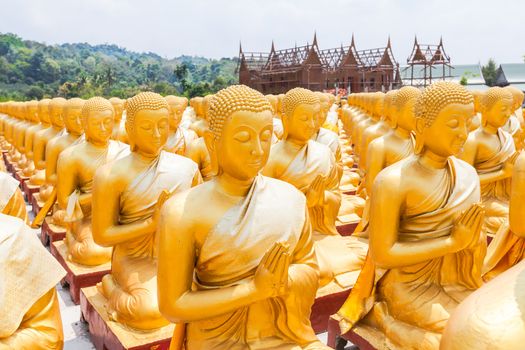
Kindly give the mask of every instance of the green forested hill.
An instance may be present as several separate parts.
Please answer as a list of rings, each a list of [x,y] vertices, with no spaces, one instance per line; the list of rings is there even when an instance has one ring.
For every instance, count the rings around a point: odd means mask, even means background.
[[[219,60],[188,56],[183,56],[172,59],[165,59],[153,53],[140,53],[132,52],[114,45],[99,45],[93,46],[85,43],[73,44],[50,45],[23,39],[13,34],[0,34],[0,100],[25,100],[56,96],[88,98],[97,95],[109,97],[114,96],[125,98],[132,96],[140,91],[150,90],[163,94],[183,94],[189,97],[211,93],[238,81],[236,72],[237,58],[223,58]]]

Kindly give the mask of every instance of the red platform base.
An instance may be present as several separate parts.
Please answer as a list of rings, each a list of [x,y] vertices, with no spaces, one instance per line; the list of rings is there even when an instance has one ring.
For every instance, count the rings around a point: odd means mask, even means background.
[[[50,244],[50,250],[52,254],[67,272],[61,283],[64,285],[69,285],[69,292],[72,300],[75,304],[79,304],[80,300],[80,290],[81,288],[93,286],[100,282],[103,276],[111,272],[111,262],[99,266],[91,267],[74,263],[67,260],[67,250],[64,241],[58,241]]]
[[[328,331],[328,324],[330,316],[336,313],[340,308],[346,300],[351,290],[349,289],[338,292],[317,297],[312,307],[310,319],[313,328],[316,334],[322,333]]]
[[[31,200],[32,196],[32,194],[39,192],[40,188],[40,186],[37,186],[29,184],[29,181],[24,181],[23,185],[22,183],[22,188],[25,194],[28,201]]]
[[[50,243],[63,240],[65,238],[66,232],[65,228],[57,226],[52,224],[52,218],[47,216],[42,225],[40,236],[42,242],[45,247]]]
[[[170,325],[153,331],[137,331],[116,322],[109,320],[105,306],[107,302],[103,295],[99,293],[96,287],[90,287],[81,289],[80,298],[81,313],[84,321],[88,323],[91,341],[97,350],[168,350],[174,329],[174,325]]]
[[[22,188],[23,184],[23,183],[29,179],[28,177],[24,177],[20,170],[14,174],[14,178],[20,182],[21,189]]]

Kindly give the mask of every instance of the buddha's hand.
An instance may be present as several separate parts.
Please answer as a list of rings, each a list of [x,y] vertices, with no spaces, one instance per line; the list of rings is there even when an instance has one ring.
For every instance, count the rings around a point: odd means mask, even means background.
[[[456,251],[462,250],[472,245],[476,244],[479,240],[479,235],[483,221],[484,215],[484,210],[480,203],[474,204],[462,213],[455,223],[451,233],[451,237],[453,245]]]
[[[516,151],[516,152],[506,160],[504,165],[503,167],[503,171],[506,176],[507,177],[508,177],[512,176],[514,165],[517,159],[520,154],[520,151]]]
[[[319,205],[323,205],[324,201],[325,177],[319,174],[314,180],[310,186],[306,193],[307,205],[309,207],[313,207]]]
[[[164,190],[163,190],[159,196],[157,202],[155,206],[155,209],[151,218],[150,224],[153,230],[156,230],[160,219],[160,215],[162,207],[167,200],[171,195],[170,191]]]
[[[284,242],[276,242],[264,255],[255,273],[254,279],[254,283],[256,291],[262,298],[267,298],[285,295],[288,291],[288,271],[291,261],[291,255],[289,252],[289,245]]]

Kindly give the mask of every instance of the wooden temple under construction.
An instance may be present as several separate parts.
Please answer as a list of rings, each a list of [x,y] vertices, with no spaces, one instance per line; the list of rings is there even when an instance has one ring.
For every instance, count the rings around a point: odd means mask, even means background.
[[[353,34],[350,46],[337,48],[320,50],[318,45],[315,33],[312,44],[280,50],[275,49],[273,42],[269,53],[257,52],[244,52],[241,45],[239,52],[239,82],[255,89],[265,94],[275,94],[284,93],[295,87],[303,87],[315,91],[331,90],[335,88],[344,89],[348,92],[359,92],[386,91],[400,87],[401,83],[399,65],[394,58],[389,37],[386,47],[366,50],[356,50]]]

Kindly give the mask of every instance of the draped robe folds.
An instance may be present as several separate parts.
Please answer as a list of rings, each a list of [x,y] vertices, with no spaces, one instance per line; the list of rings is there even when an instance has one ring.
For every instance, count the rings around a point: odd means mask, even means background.
[[[43,246],[34,234],[20,219],[0,213],[0,275],[0,308],[1,312],[0,321],[0,348],[4,338],[8,338],[17,332],[26,315],[41,298],[50,292],[65,275],[65,271]],[[53,309],[40,315],[41,319],[38,323],[42,328],[34,329],[26,334],[25,341],[30,337],[35,337],[33,347],[44,348],[48,342],[63,342],[62,331],[53,329],[61,322],[57,303]],[[32,345],[24,342],[25,346]],[[42,332],[39,337],[38,332]]]
[[[495,234],[503,223],[508,220],[508,205],[510,197],[511,182],[511,178],[504,179],[485,184],[481,186],[481,196],[483,204],[485,208],[485,213],[484,230],[489,234]],[[476,160],[474,166],[479,175],[495,172],[502,169],[506,160],[514,154],[515,150],[514,142],[512,136],[500,128],[497,133],[501,146],[498,152],[494,154],[489,158]]]
[[[328,146],[334,155],[337,163],[341,163],[341,148],[338,135],[334,132],[323,127],[321,127],[314,140],[327,146]]]
[[[259,175],[253,183],[247,196],[228,210],[208,234],[198,253],[195,269],[194,288],[198,290],[211,290],[245,283],[254,277],[257,268],[266,251],[276,242],[287,242],[293,258],[288,272],[291,283],[289,293],[285,296],[268,298],[219,316],[189,323],[187,327],[186,342],[186,350],[204,349],[208,350],[219,349],[325,349],[325,347],[311,347],[317,340],[309,320],[310,312],[318,285],[318,273],[311,238],[311,228],[307,217],[305,198],[294,188],[286,183]]]
[[[25,203],[22,192],[19,188],[19,182],[7,173],[0,171],[0,213],[20,218],[25,222],[27,219],[27,212]]]
[[[181,127],[179,127],[168,139],[164,148],[166,151],[180,155],[184,155],[188,146],[193,140],[197,139],[197,135],[191,130],[186,129]]]
[[[413,265],[395,268],[385,271],[376,268],[370,255],[367,256],[366,262],[348,299],[338,313],[341,330],[346,333],[375,308],[383,309],[384,316],[376,320],[377,325],[393,345],[393,349],[414,349],[414,342],[420,341],[418,349],[438,349],[439,340],[450,314],[458,304],[474,290],[482,286],[481,273],[482,264],[486,251],[486,240],[484,234],[480,232],[480,238],[476,244],[463,250]],[[422,242],[450,235],[455,221],[462,212],[480,200],[479,182],[473,168],[465,162],[451,157],[440,184],[429,197],[412,207],[404,208],[400,218],[398,238],[399,242]],[[393,166],[402,166],[414,159],[408,158]]]
[[[321,175],[325,177],[325,190],[339,201],[325,198],[325,203],[309,208],[309,213],[313,231],[314,248],[318,259],[321,276],[321,280],[323,285],[340,275],[359,270],[363,264],[367,249],[367,244],[357,238],[351,236],[343,237],[338,234],[335,224],[340,205],[339,180],[339,173],[334,156],[328,146],[310,140],[296,155],[279,179],[293,185],[302,192],[306,193],[317,176]],[[351,286],[341,278],[340,286],[344,288]]]
[[[148,328],[152,321],[164,320],[158,309],[157,290],[157,268],[156,233],[151,233],[116,244],[113,248],[111,275],[105,276],[104,285],[110,280],[110,284],[116,287],[103,290],[111,290],[111,295],[105,295],[109,301],[109,308],[115,311],[119,322],[126,323],[135,328]],[[128,188],[121,193],[119,209],[119,224],[124,225],[146,220],[154,214],[159,196],[165,190],[174,193],[191,188],[194,178],[198,172],[197,164],[187,158],[164,151],[141,173],[137,175]]]
[[[93,239],[91,227],[91,205],[81,207],[79,200],[80,195],[92,192],[93,182],[93,177],[86,179],[79,176],[78,188],[69,196],[68,203],[64,220],[67,226],[65,241],[68,249],[68,258],[73,262],[89,266],[96,266],[108,262],[111,256],[111,248],[102,247],[96,244]],[[119,142],[110,140],[107,148],[97,148],[93,147],[90,151],[92,156],[91,161],[95,169],[105,164],[129,154],[129,147]]]
[[[504,222],[500,227],[488,248],[483,268],[483,277],[485,281],[488,281],[522,261],[525,257],[525,238],[519,237],[513,234],[511,230],[508,222]]]

